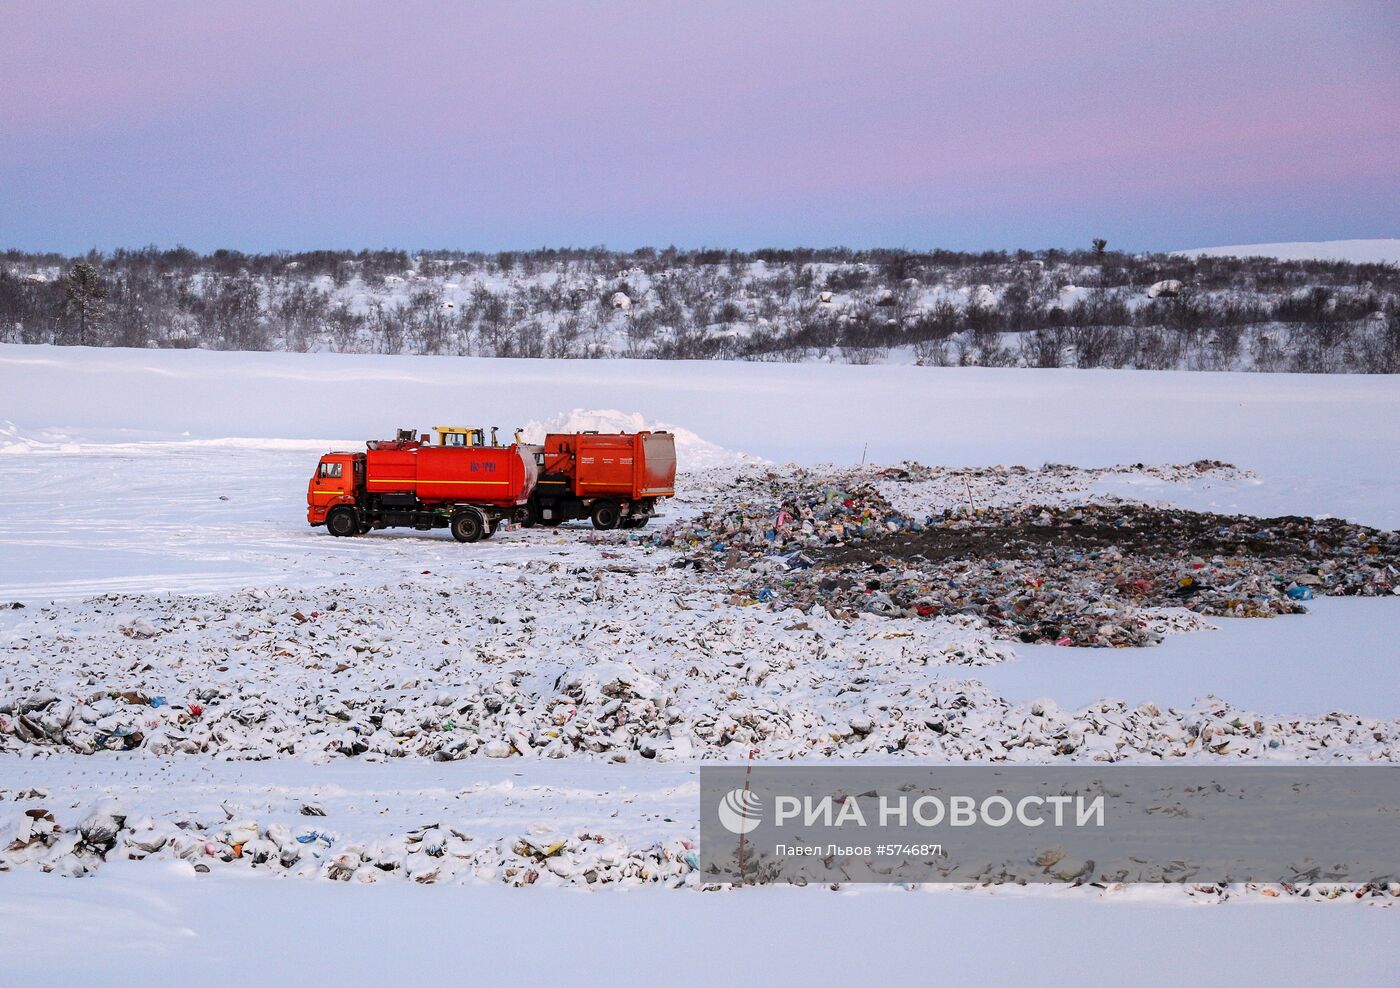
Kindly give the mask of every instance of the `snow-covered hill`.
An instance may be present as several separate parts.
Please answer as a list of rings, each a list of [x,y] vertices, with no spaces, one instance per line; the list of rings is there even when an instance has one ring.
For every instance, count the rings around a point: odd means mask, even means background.
[[[1400,238],[1360,239],[1313,242],[1292,242],[1221,246],[1174,251],[1177,256],[1233,257],[1264,257],[1287,261],[1304,260],[1340,261],[1354,263],[1400,263]]]
[[[154,250],[81,260],[8,253],[0,264],[0,342],[73,344],[146,348],[435,355],[510,358],[728,359],[1050,368],[1073,367],[1327,373],[1396,373],[1400,364],[1400,267],[1366,269],[1261,257],[1216,257],[1217,253],[1400,260],[1400,240],[1207,248],[1179,255],[1059,250],[960,254],[944,251],[866,250],[556,252],[465,255],[454,252],[199,256]],[[92,325],[80,325],[68,295],[80,263],[104,298]]]

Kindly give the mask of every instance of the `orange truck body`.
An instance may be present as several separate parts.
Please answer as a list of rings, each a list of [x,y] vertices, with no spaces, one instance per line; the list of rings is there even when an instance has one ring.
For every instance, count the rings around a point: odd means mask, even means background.
[[[548,434],[539,454],[540,478],[531,501],[531,522],[551,525],[574,518],[591,517],[596,528],[640,527],[656,513],[657,500],[675,495],[676,458],[674,436],[665,432]]]
[[[581,497],[607,495],[630,499],[674,496],[676,461],[673,437],[668,433],[641,432],[634,434],[548,434],[545,439],[541,473],[547,475],[564,475],[571,479],[574,491]]]
[[[536,484],[538,468],[533,451],[521,446],[434,446],[411,438],[368,442],[366,452],[339,452],[324,454],[308,485],[308,524],[326,525],[333,535],[353,535],[387,527],[412,527],[422,531],[447,526],[460,542],[489,538],[501,521],[512,518],[527,505]]]
[[[527,501],[535,481],[537,467],[514,446],[466,448],[419,446],[391,443],[392,448],[370,448],[366,454],[366,489],[373,494],[412,493],[424,504],[443,502],[465,502],[512,508]]]

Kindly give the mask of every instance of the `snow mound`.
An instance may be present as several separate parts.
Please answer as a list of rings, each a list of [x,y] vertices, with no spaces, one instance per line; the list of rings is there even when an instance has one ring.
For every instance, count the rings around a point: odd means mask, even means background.
[[[0,454],[26,453],[41,447],[43,443],[29,436],[22,434],[16,424],[9,420],[0,420]]]
[[[1313,242],[1274,243],[1199,248],[1174,252],[1177,256],[1240,257],[1270,257],[1280,260],[1305,260],[1342,261],[1354,263],[1400,263],[1400,238],[1385,239],[1362,239]]]
[[[728,449],[704,439],[690,430],[663,422],[648,419],[638,412],[626,413],[613,409],[575,409],[544,421],[530,421],[522,429],[526,442],[542,443],[547,433],[565,433],[591,431],[613,433],[647,431],[668,431],[674,435],[679,469],[686,471],[761,462],[761,458],[739,451]]]

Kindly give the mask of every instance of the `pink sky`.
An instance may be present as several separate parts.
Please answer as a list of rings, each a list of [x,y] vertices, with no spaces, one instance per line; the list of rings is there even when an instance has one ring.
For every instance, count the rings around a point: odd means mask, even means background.
[[[1125,249],[1182,247],[1224,242],[1400,235],[1400,5],[1389,3],[1264,4],[614,3],[234,3],[57,4],[4,1],[5,58],[0,61],[0,246],[70,250],[154,242],[255,249],[379,245],[491,248],[568,244],[823,244],[988,247],[1078,245],[1099,234]]]

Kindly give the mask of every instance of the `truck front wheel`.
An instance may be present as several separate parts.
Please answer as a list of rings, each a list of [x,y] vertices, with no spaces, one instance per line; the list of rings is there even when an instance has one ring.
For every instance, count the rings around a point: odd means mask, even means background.
[[[620,520],[620,514],[618,506],[611,501],[601,500],[593,505],[591,515],[592,524],[597,530],[609,530],[617,528]]]
[[[462,543],[472,543],[481,539],[485,530],[484,518],[479,511],[471,510],[454,515],[450,524],[450,529],[454,539]]]
[[[329,515],[326,522],[327,528],[331,535],[341,537],[353,536],[360,531],[360,526],[353,509],[346,507],[341,507],[333,510]]]

